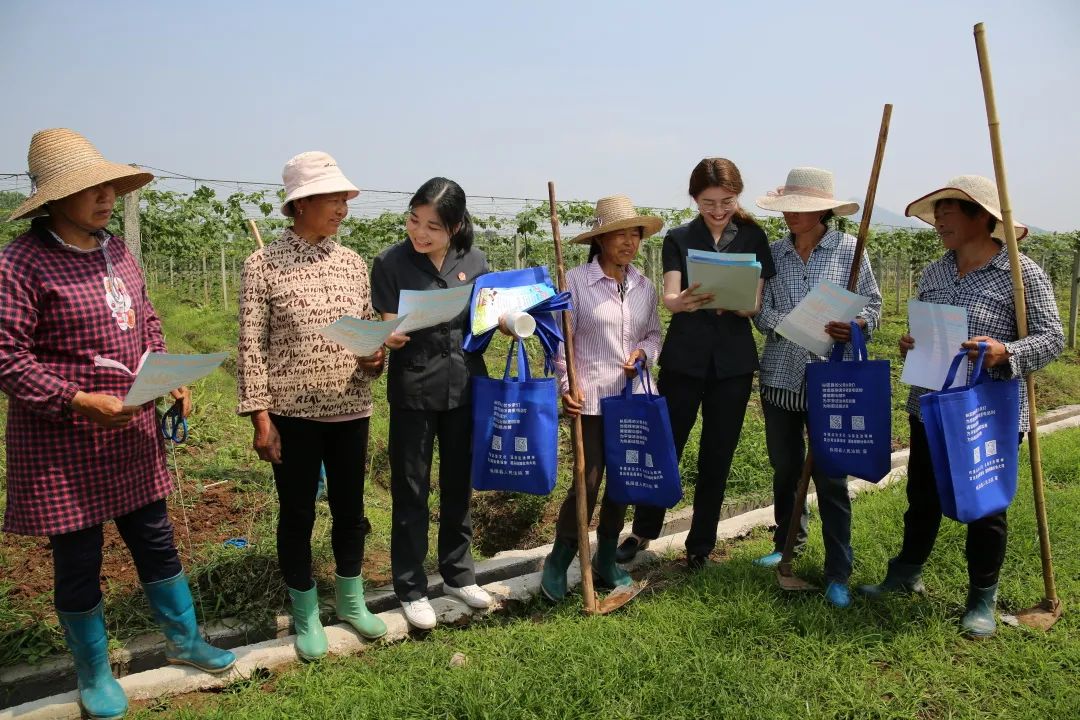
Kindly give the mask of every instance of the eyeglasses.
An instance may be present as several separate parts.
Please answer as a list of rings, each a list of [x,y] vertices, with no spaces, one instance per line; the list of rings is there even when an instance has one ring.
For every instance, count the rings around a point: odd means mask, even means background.
[[[699,208],[708,211],[713,211],[719,208],[726,210],[734,209],[738,204],[738,197],[730,197],[718,202],[713,200],[703,200],[697,202]]]

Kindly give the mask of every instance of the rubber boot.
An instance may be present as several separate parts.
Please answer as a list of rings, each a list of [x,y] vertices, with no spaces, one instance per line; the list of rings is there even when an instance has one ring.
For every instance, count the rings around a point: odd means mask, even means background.
[[[198,628],[192,596],[186,576],[182,571],[171,579],[142,584],[153,614],[166,639],[166,657],[170,663],[190,665],[209,673],[219,673],[229,670],[236,662],[235,655],[230,651],[217,648],[205,642]]]
[[[594,573],[594,584],[601,589],[612,589],[617,586],[626,586],[632,584],[632,577],[616,563],[615,556],[617,548],[617,538],[597,538],[597,549],[592,560],[592,566]]]
[[[575,556],[575,548],[556,538],[551,551],[544,561],[541,585],[542,592],[551,602],[559,602],[565,598],[567,591],[567,571]]]
[[[338,618],[347,622],[364,638],[370,640],[374,640],[386,635],[387,627],[383,621],[368,610],[365,603],[363,581],[361,576],[348,578],[335,574],[336,602],[336,610]]]
[[[288,591],[291,599],[291,614],[296,635],[295,647],[298,654],[303,660],[316,660],[325,656],[328,651],[328,641],[320,620],[317,590],[313,583],[312,588],[306,591],[300,591],[290,587]]]
[[[979,639],[988,638],[994,635],[996,630],[995,612],[998,584],[985,588],[970,587],[967,602],[967,611],[961,621],[961,626],[964,633],[973,638]]]
[[[57,612],[67,645],[74,657],[80,705],[89,717],[99,720],[110,718],[120,718],[125,714],[128,706],[126,695],[112,673],[108,655],[108,643],[104,620],[102,599],[93,610],[77,613]]]
[[[902,563],[895,558],[889,561],[886,575],[883,581],[876,585],[862,585],[858,587],[858,592],[871,598],[878,598],[887,593],[912,593],[923,594],[927,591],[921,579],[922,565]]]

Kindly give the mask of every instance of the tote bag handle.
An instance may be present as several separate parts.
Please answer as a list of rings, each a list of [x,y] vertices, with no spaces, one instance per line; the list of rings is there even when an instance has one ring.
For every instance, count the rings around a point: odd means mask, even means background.
[[[941,390],[946,390],[953,384],[959,369],[961,363],[967,355],[968,350],[964,349],[957,353],[952,362],[948,373]],[[977,384],[982,378],[984,369],[983,367],[984,359],[988,346],[986,342],[978,342],[978,353],[972,376],[973,380],[972,385]]]
[[[517,381],[527,381],[532,379],[524,347],[524,343],[516,339],[513,339],[507,357],[504,375],[504,380],[516,380],[511,375],[511,369],[512,363],[515,353],[515,345],[517,352]]]
[[[857,322],[853,321],[850,323],[851,331],[851,342],[853,350],[853,361],[866,361],[868,356],[864,338],[860,327]],[[833,347],[830,358],[830,362],[839,362],[843,360],[844,347],[844,343],[836,342]]]

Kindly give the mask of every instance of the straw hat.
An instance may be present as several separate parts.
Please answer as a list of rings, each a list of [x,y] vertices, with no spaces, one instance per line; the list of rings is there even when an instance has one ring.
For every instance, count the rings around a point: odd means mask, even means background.
[[[28,153],[28,169],[31,181],[31,195],[8,217],[9,221],[46,214],[44,205],[106,182],[112,182],[118,197],[146,185],[153,180],[153,175],[133,166],[109,162],[101,154],[85,137],[69,129],[58,128],[38,131],[32,137]]]
[[[332,156],[322,151],[311,151],[298,154],[288,161],[283,168],[282,175],[286,193],[281,209],[282,214],[288,217],[293,217],[292,200],[318,195],[345,192],[349,201],[359,196],[359,189],[345,177]]]
[[[1005,239],[1004,229],[996,185],[991,179],[975,175],[961,175],[950,180],[945,187],[934,191],[910,203],[905,210],[905,216],[915,216],[934,227],[934,205],[938,200],[953,199],[974,202],[982,207],[999,221],[991,236],[1001,240]],[[1017,240],[1023,239],[1028,233],[1027,227],[1016,221],[1014,225]]]
[[[589,243],[599,235],[623,229],[638,227],[642,228],[642,237],[647,238],[657,233],[664,224],[659,217],[639,215],[628,197],[624,195],[616,195],[602,198],[597,201],[590,230],[573,238],[571,243]]]
[[[835,200],[833,175],[830,171],[809,167],[795,167],[788,174],[785,184],[757,199],[756,203],[761,209],[783,212],[812,212],[830,210],[836,215],[844,216],[853,214],[859,210],[859,203]]]

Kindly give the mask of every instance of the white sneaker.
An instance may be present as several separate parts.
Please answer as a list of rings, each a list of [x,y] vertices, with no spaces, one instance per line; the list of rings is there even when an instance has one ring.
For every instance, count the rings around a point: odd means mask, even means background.
[[[467,585],[459,588],[450,586],[444,584],[445,593],[459,599],[472,608],[477,609],[487,609],[491,607],[492,603],[492,599],[491,595],[476,584]]]
[[[416,628],[424,630],[429,630],[435,627],[437,623],[437,617],[427,597],[422,597],[415,601],[401,601],[401,605],[405,616],[409,624]]]

